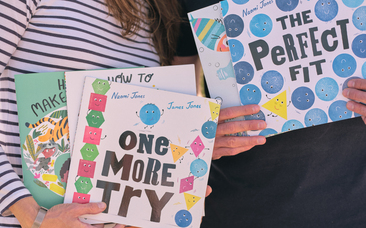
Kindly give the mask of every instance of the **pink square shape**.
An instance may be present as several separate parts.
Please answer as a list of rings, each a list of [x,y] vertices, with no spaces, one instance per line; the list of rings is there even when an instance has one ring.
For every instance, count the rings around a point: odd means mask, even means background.
[[[195,140],[194,140],[190,146],[196,157],[198,157],[201,152],[202,152],[205,147],[200,137],[198,135]]]
[[[97,94],[95,93],[91,93],[90,97],[89,104],[88,108],[92,110],[94,110],[104,112],[105,110],[106,105],[107,97],[106,95]]]
[[[183,179],[181,179],[180,184],[180,193],[192,190],[193,189],[194,177],[195,176],[191,176]]]
[[[88,143],[96,145],[99,145],[100,143],[101,136],[102,130],[101,128],[96,128],[88,126],[85,127],[83,142],[86,143]]]
[[[72,203],[78,203],[82,204],[89,203],[90,199],[90,195],[89,194],[85,194],[76,192],[74,192]]]
[[[80,159],[79,163],[78,172],[78,176],[88,177],[89,178],[93,178],[95,170],[96,162],[92,161],[91,161]]]

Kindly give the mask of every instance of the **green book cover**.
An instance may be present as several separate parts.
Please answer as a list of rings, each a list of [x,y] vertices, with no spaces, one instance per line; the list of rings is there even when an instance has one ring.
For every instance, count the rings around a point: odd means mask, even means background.
[[[70,160],[69,131],[66,104],[66,86],[64,76],[64,72],[54,72],[50,73],[39,73],[15,75],[15,82],[19,121],[19,126],[22,155],[22,164],[24,184],[28,188],[39,205],[49,208],[57,204],[63,203]]]

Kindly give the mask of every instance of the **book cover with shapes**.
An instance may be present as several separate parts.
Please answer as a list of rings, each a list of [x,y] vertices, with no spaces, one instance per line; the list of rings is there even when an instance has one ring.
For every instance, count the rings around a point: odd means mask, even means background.
[[[212,99],[118,83],[86,76],[77,129],[75,137],[74,148],[65,199],[65,203],[77,202],[82,203],[104,201],[108,206],[103,213],[96,215],[88,215],[83,218],[87,219],[133,225],[141,227],[199,227],[201,220],[217,125],[220,106]],[[94,112],[98,112],[103,118],[96,119],[92,116]]]
[[[115,69],[96,70],[76,71],[65,72],[66,86],[66,94],[68,102],[67,107],[69,119],[70,139],[70,148],[73,148],[74,137],[76,129],[78,115],[84,82],[85,77],[87,76],[104,79],[117,82],[151,88],[193,95],[196,95],[195,69],[193,64],[189,64],[185,65],[170,66],[137,68]]]
[[[241,59],[234,64],[234,70],[236,77],[241,104],[258,104],[262,107],[260,113],[244,118],[266,120],[268,128],[260,132],[256,131],[248,133],[252,135],[273,135],[279,133],[359,116],[346,108],[347,99],[343,97],[342,90],[347,87],[347,82],[353,78],[366,78],[365,64],[366,52],[366,5],[365,1],[331,0],[314,0],[310,1],[288,0],[243,1],[231,0],[221,2],[224,18],[224,22],[229,42],[240,42],[244,48],[244,54]],[[235,48],[229,50],[235,52]]]
[[[229,49],[229,45],[236,45],[234,44],[228,43],[222,17],[220,4],[218,3],[195,11],[189,12],[188,17],[202,66],[208,89],[211,97],[220,100],[222,109],[223,108],[235,106],[239,106],[240,102],[237,89],[236,81],[233,68],[233,62],[237,61],[239,54],[235,56],[230,55]]]
[[[39,205],[49,208],[57,204],[63,203],[63,199],[66,187],[70,157],[68,121],[66,106],[65,81],[63,72],[53,72],[49,73],[39,73],[15,75],[16,96],[17,100],[22,157],[22,166],[24,183],[31,193]]]

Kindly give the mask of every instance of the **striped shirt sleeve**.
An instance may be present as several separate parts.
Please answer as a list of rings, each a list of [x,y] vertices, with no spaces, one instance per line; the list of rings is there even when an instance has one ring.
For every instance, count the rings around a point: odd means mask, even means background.
[[[21,180],[12,168],[4,152],[0,146],[0,212],[4,217],[11,214],[8,208],[16,202],[21,199],[26,197],[31,196],[30,192],[25,188]]]
[[[0,0],[0,58],[0,72],[3,72],[12,55],[15,51],[19,42],[27,27],[30,19],[32,15],[36,8],[36,6],[40,0]]]

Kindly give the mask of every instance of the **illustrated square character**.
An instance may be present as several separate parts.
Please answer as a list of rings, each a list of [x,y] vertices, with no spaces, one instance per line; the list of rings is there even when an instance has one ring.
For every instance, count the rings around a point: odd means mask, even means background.
[[[86,143],[97,145],[101,144],[100,143],[101,136],[102,130],[101,128],[96,128],[88,126],[85,127],[83,142]]]
[[[74,191],[72,203],[78,203],[82,204],[89,203],[90,199],[90,195],[88,194],[86,194],[75,192]]]
[[[107,98],[107,96],[105,95],[93,93],[91,93],[90,97],[89,104],[88,108],[92,110],[101,111],[99,112],[104,112],[105,110]]]
[[[79,162],[78,172],[78,176],[80,176],[92,178],[94,177],[95,167],[97,162],[91,161],[80,159]]]

